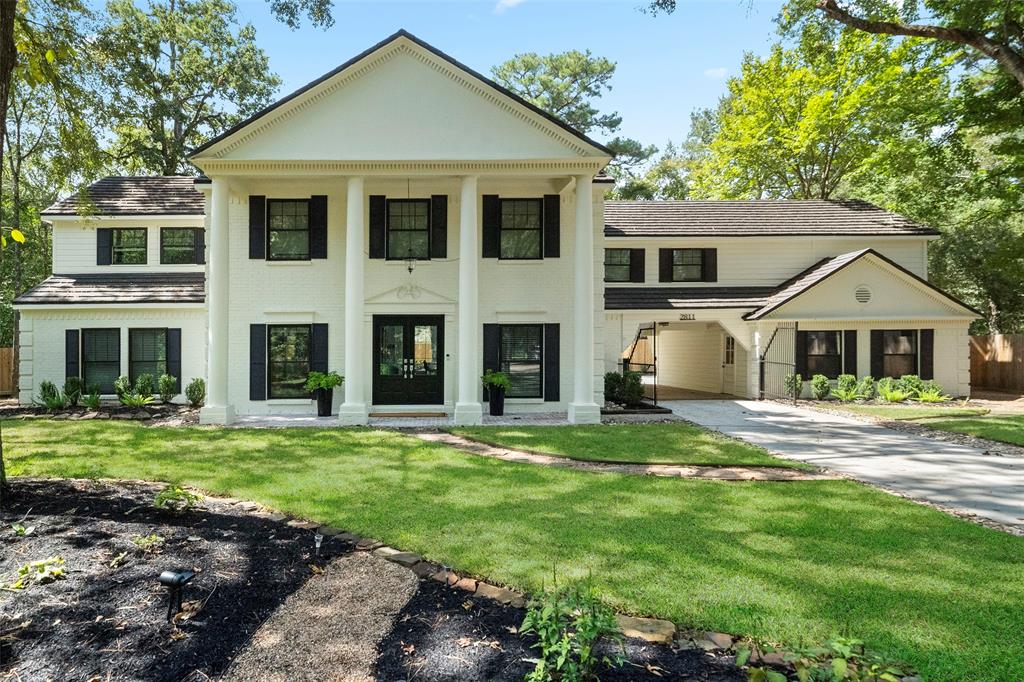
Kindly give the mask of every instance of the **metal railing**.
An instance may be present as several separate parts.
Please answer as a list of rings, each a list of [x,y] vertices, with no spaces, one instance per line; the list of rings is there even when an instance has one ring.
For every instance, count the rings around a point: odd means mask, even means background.
[[[795,373],[796,363],[796,336],[799,324],[794,323],[780,323],[772,333],[759,359],[759,399],[771,398],[796,400],[796,396],[787,389],[786,377]]]

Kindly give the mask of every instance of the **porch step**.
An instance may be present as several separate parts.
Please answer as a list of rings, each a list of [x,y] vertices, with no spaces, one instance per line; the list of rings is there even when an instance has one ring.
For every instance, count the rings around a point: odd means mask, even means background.
[[[430,418],[434,419],[441,418],[447,418],[449,415],[443,412],[434,412],[430,413],[424,412],[374,412],[369,414],[369,417],[376,418]]]

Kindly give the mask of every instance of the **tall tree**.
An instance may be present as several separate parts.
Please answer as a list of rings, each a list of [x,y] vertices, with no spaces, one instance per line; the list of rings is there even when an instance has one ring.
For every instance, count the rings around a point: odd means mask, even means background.
[[[845,30],[837,37],[825,32],[806,33],[793,49],[775,45],[767,58],[746,55],[740,76],[728,81],[729,94],[718,111],[712,140],[691,166],[691,187],[696,196],[715,198],[831,198],[848,174],[869,163],[875,151],[889,140],[927,136],[942,120],[942,106],[949,90],[942,71],[933,64],[916,41],[900,42]]]
[[[602,136],[612,135],[619,130],[623,118],[616,112],[601,113],[595,102],[612,89],[611,83],[616,67],[615,63],[605,58],[595,56],[589,51],[573,51],[543,55],[532,53],[520,54],[490,69],[494,80],[538,107],[564,121],[581,132]],[[643,144],[633,139],[616,136],[606,144],[617,156],[609,167],[609,173],[623,181],[657,153],[657,147]]]
[[[109,111],[115,136],[113,155],[129,172],[152,172],[171,175],[189,171],[187,156],[189,150],[267,105],[281,80],[269,70],[266,54],[257,45],[252,24],[238,25],[235,6],[228,0],[153,0],[143,9],[130,0],[111,0],[107,6],[107,17],[97,36],[97,48],[103,61],[106,85],[109,91]]]

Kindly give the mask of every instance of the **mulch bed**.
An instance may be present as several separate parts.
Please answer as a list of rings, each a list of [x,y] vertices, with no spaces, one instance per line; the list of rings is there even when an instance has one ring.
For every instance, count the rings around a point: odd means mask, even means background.
[[[235,505],[210,499],[206,509],[174,514],[151,507],[156,488],[153,484],[13,479],[14,496],[4,513],[0,539],[0,582],[9,583],[20,565],[59,554],[66,560],[67,578],[45,585],[34,585],[16,592],[0,590],[0,677],[28,680],[164,680],[203,679],[220,673],[268,615],[309,577],[313,531],[296,529],[253,513],[254,505]],[[183,595],[200,610],[173,626],[166,621],[167,593],[156,580],[161,570],[187,568],[198,573]],[[159,554],[144,554],[130,541],[133,536],[155,533],[167,540]],[[9,525],[32,510],[24,525],[36,527],[27,537],[15,537]]]
[[[155,509],[151,503],[160,486],[143,482],[106,482],[24,479],[13,479],[14,495],[5,509],[0,530],[0,583],[10,583],[21,564],[58,555],[66,560],[67,579],[14,591],[0,591],[0,679],[196,681],[220,677],[249,645],[254,633],[287,599],[315,575],[312,564],[324,566],[354,550],[341,536],[325,538],[319,562],[313,555],[313,530],[287,524],[284,519],[249,502],[211,498],[202,507],[178,514]],[[424,577],[378,647],[375,674],[381,680],[521,680],[532,667],[536,652],[518,632],[526,611]],[[701,649],[675,649],[629,638],[625,652],[630,661],[621,668],[601,671],[601,680],[643,680],[676,679],[741,682],[747,678],[725,653],[707,653]],[[157,581],[160,571],[179,568],[193,569],[198,574],[185,592],[185,612],[173,624],[166,621],[167,594]],[[159,553],[143,553],[130,539],[154,533],[166,539]],[[17,538],[9,525],[27,515],[25,526],[35,526],[32,534]],[[342,601],[358,598],[341,589],[335,598]],[[316,613],[309,613],[308,628],[318,629]],[[357,585],[383,584],[368,577]]]
[[[395,627],[380,645],[376,676],[382,680],[411,680],[428,682],[492,680],[521,682],[534,665],[538,652],[529,646],[533,639],[520,636],[518,630],[526,614],[526,609],[500,604],[490,599],[474,597],[459,589],[431,580],[422,580],[418,591],[399,616]],[[626,640],[625,653],[629,661],[620,668],[601,670],[601,681],[642,680],[688,680],[714,682],[744,682],[747,678],[743,671],[731,664],[729,657],[709,654],[700,649],[676,650],[631,638]]]

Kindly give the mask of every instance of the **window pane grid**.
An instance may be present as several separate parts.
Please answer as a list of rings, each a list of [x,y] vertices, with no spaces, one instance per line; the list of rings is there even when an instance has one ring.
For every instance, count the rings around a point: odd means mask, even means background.
[[[129,334],[129,379],[134,383],[140,374],[151,374],[155,380],[166,371],[166,329],[130,329]]]
[[[387,258],[392,259],[401,259],[412,258],[425,260],[429,258],[429,200],[388,200],[387,240]]]
[[[162,264],[194,264],[196,260],[195,250],[196,234],[196,228],[161,228],[161,251],[160,260]]]
[[[500,259],[541,259],[542,229],[542,203],[540,199],[503,199],[499,202],[501,206],[500,227]]]
[[[703,278],[703,249],[673,249],[672,254],[672,281],[701,281]]]
[[[605,280],[611,282],[628,282],[630,279],[630,271],[631,253],[629,249],[605,249],[605,257],[604,261],[605,273]]]
[[[112,230],[111,245],[111,263],[121,265],[134,265],[147,264],[146,239],[147,235],[145,228],[120,228]]]
[[[918,373],[917,340],[918,334],[916,330],[885,330],[883,334],[883,376],[896,378],[905,375]]]
[[[310,347],[311,327],[307,325],[268,326],[268,398],[309,398],[309,393],[305,388],[310,366]]]
[[[113,328],[109,329],[83,329],[81,333],[82,343],[82,378],[88,391],[97,386],[102,394],[110,394],[114,392],[113,386],[114,380],[120,375],[120,329]]]
[[[838,378],[842,368],[839,331],[807,331],[806,366],[809,375],[821,374],[831,379]]]
[[[503,325],[500,329],[500,349],[499,364],[500,370],[509,376],[510,386],[506,396],[514,398],[543,398],[542,389],[542,352],[543,327],[539,325]]]
[[[268,246],[268,260],[309,260],[308,200],[268,200],[268,228],[267,232]]]

